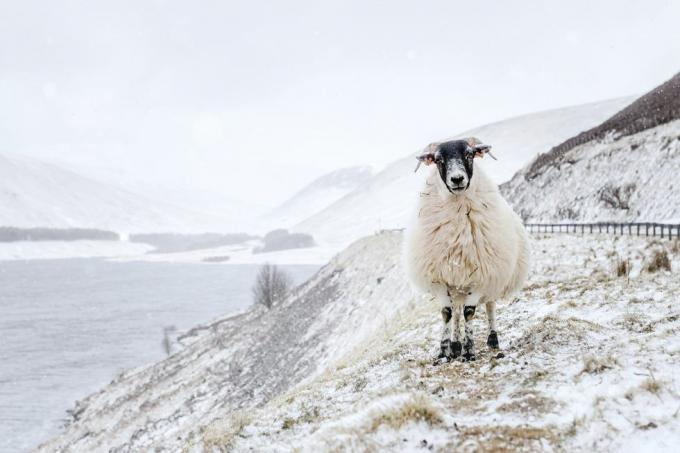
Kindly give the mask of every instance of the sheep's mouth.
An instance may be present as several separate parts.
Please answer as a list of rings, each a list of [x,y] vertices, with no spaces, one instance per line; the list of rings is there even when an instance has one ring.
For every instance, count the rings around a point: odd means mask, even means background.
[[[467,188],[467,186],[463,186],[453,187],[447,186],[448,189],[450,193],[457,193],[465,191]]]

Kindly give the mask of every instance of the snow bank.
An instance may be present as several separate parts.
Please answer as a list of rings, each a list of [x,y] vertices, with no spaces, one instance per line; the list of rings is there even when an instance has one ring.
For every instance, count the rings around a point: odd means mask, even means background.
[[[140,257],[154,248],[146,244],[132,243],[121,241],[102,241],[80,240],[78,241],[21,241],[5,243],[0,243],[0,260],[50,259],[95,257]]]

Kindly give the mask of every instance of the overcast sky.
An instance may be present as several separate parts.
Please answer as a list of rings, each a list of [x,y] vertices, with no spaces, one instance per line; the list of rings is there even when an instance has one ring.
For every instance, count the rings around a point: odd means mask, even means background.
[[[644,92],[680,71],[680,2],[673,0],[645,1],[331,1],[88,1],[0,1],[0,152],[23,154],[90,167],[129,177],[215,191],[273,206],[319,174],[344,166],[371,163],[381,165],[414,151],[427,143],[472,127],[519,114]]]

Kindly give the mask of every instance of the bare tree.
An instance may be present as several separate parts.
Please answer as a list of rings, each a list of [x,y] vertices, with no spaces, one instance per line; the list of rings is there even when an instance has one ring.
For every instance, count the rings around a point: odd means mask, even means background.
[[[265,263],[260,269],[254,286],[252,290],[255,303],[263,305],[270,309],[274,304],[279,302],[285,298],[293,285],[292,278],[284,271],[280,270],[277,266]]]

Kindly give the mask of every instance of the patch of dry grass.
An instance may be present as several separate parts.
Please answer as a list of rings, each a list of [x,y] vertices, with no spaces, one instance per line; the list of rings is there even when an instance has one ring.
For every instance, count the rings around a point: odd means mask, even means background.
[[[545,451],[549,445],[554,446],[549,451],[559,446],[559,438],[553,427],[513,426],[486,425],[470,427],[459,427],[458,442],[454,445],[447,445],[453,451],[498,452],[539,451]]]
[[[242,435],[243,429],[252,422],[253,416],[252,412],[238,411],[231,414],[226,420],[214,422],[203,429],[202,434],[203,445],[206,450],[211,451],[227,452],[231,450],[236,437]]]
[[[645,270],[650,273],[654,273],[660,271],[660,270],[671,271],[671,262],[667,252],[665,249],[655,249],[652,255],[646,263]]]
[[[376,431],[381,425],[385,425],[397,430],[409,422],[424,422],[431,426],[441,425],[442,419],[438,410],[433,406],[427,398],[421,395],[414,395],[404,402],[404,403],[375,416],[370,423],[368,431],[372,432]]]
[[[631,269],[631,265],[630,260],[626,259],[626,260],[619,258],[616,261],[614,266],[615,270],[615,275],[618,277],[624,277],[628,278],[630,274]]]
[[[583,368],[580,374],[586,373],[591,374],[595,374],[600,373],[606,370],[611,369],[620,364],[619,363],[615,356],[609,355],[601,357],[596,356],[593,354],[589,354],[583,357]]]
[[[303,411],[302,415],[296,418],[289,417],[285,417],[282,421],[282,429],[292,429],[295,425],[312,423],[318,421],[320,417],[320,412],[318,407],[303,407]]]

